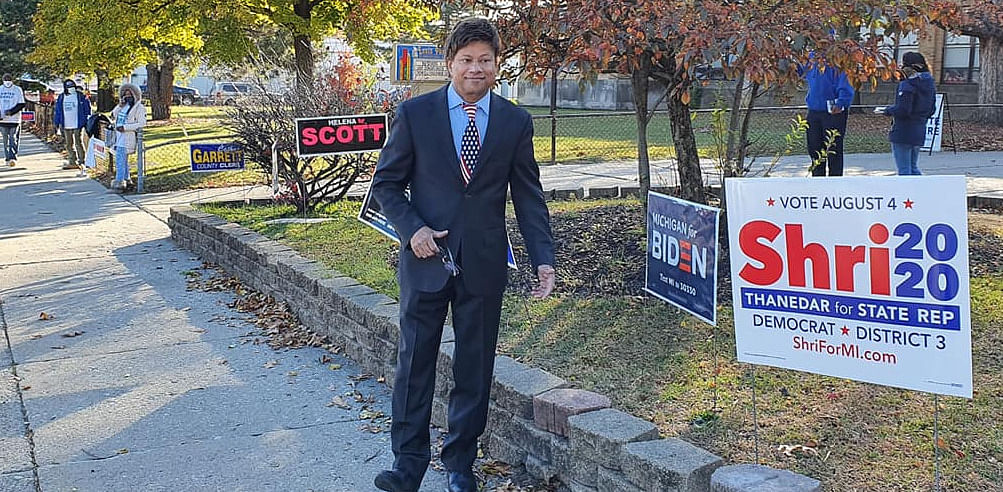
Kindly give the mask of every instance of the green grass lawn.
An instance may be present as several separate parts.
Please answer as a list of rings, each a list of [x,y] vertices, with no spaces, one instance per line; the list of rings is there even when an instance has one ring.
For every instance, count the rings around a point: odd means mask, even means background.
[[[510,291],[505,297],[498,351],[561,376],[581,387],[610,395],[616,407],[657,423],[663,435],[678,436],[713,451],[731,462],[754,462],[752,411],[752,366],[736,362],[731,307],[720,306],[716,329],[649,297],[558,294],[542,301],[530,301],[523,295]],[[761,463],[795,471],[823,480],[826,490],[931,490],[933,473],[932,440],[934,398],[930,395],[792,371],[761,367],[756,369]],[[941,441],[944,490],[972,492],[998,490],[1003,481],[1003,291],[1003,268],[997,266],[971,280],[975,397],[971,400],[941,397]],[[207,211],[248,226],[386,294],[397,297],[396,277],[386,261],[397,246],[357,220],[358,202],[342,202],[325,208],[318,214],[335,220],[313,225],[264,225],[261,221],[294,213],[292,207],[203,207]],[[624,200],[550,202],[554,220],[589,213],[594,207],[632,203]],[[970,228],[989,228],[993,243],[1003,243],[1003,221],[996,215],[970,214]],[[781,445],[804,445],[812,451],[783,454]],[[639,230],[636,240],[643,241],[644,231]]]
[[[624,115],[609,111],[560,109],[557,114],[566,116],[557,120],[556,162],[620,160],[637,158],[637,131],[636,118],[631,114]],[[754,152],[764,156],[772,156],[783,150],[784,141],[791,119],[798,113],[793,110],[772,112],[755,112],[751,118],[749,138]],[[855,114],[850,117],[844,149],[846,153],[888,152],[887,129],[888,119],[880,116],[861,114]],[[649,156],[653,159],[666,159],[674,156],[670,125],[666,114],[658,112],[648,125]],[[714,157],[716,153],[711,123],[711,115],[706,112],[696,113],[693,123],[699,156],[707,158]],[[551,154],[551,119],[534,119],[534,149],[538,161],[548,164]],[[527,107],[531,114],[540,115],[550,114],[547,108]],[[593,116],[579,118],[566,115],[586,113]],[[807,153],[800,147],[796,147],[794,153]]]
[[[266,182],[266,177],[257,171],[193,174],[189,172],[188,141],[225,141],[228,131],[225,127],[225,108],[216,106],[174,106],[169,121],[149,121],[144,131],[144,141],[147,149],[146,190],[152,192],[251,184]],[[617,114],[613,112],[562,109],[557,112],[564,116],[586,113],[593,115],[585,118],[564,117],[558,120],[556,135],[556,163],[632,160],[637,159],[637,139],[636,120],[632,114]],[[754,154],[772,156],[781,150],[794,111],[753,113],[750,136]],[[850,128],[845,144],[845,153],[888,152],[888,146],[885,134],[888,119],[871,115],[851,115]],[[663,112],[653,118],[648,126],[649,156],[653,159],[666,159],[674,156],[669,120]],[[697,113],[693,122],[699,154],[705,158],[715,157],[716,152],[709,113]],[[537,160],[545,165],[551,158],[551,120],[535,119],[534,147]],[[99,166],[98,178],[107,183],[113,178],[113,172],[106,166]],[[532,114],[548,114],[547,108],[527,107]],[[794,152],[803,152],[799,146]]]

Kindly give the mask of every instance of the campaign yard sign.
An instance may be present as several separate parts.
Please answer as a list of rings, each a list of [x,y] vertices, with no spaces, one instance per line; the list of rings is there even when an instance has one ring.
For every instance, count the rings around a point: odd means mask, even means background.
[[[386,113],[357,115],[317,117],[296,119],[296,133],[297,150],[299,158],[377,151],[383,148],[386,141],[388,121]]]
[[[805,371],[902,388],[970,398],[972,394],[971,334],[966,190],[964,176],[881,177],[728,179],[726,185],[737,353],[739,361]]]
[[[237,171],[245,169],[244,150],[239,144],[231,143],[191,143],[190,148],[190,155],[191,173],[227,171]]]
[[[650,191],[648,198],[646,272],[645,287],[646,291],[694,315],[712,325],[716,325],[717,272],[718,256],[717,242],[720,210]]]
[[[927,120],[925,130],[925,141],[920,151],[927,152],[940,152],[942,149],[943,117],[944,103],[944,93],[937,93],[935,103],[935,113]]]
[[[401,82],[424,81],[448,81],[449,77],[444,54],[441,48],[434,44],[421,43],[423,44],[395,44],[395,64],[394,81]]]
[[[358,215],[358,220],[374,229],[396,242],[400,243],[399,235],[390,221],[382,212],[382,208],[378,201],[372,197],[372,187],[371,185],[364,199]],[[517,269],[517,265],[515,259],[510,239],[508,239],[507,264],[511,269]]]
[[[21,120],[23,123],[34,122],[35,120],[35,113],[36,112],[32,111],[23,110],[21,113]]]

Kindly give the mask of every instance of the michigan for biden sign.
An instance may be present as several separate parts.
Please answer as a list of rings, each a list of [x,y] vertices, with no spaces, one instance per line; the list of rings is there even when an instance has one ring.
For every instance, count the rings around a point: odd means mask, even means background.
[[[388,120],[386,114],[370,114],[327,117],[301,118],[296,120],[297,142],[298,157],[309,157],[375,151],[381,150],[387,140],[387,126]]]
[[[231,143],[216,143],[196,144],[192,143],[190,147],[191,172],[211,172],[241,170],[245,169],[245,164],[243,148],[239,144]]]
[[[650,293],[683,309],[711,324],[716,324],[717,247],[719,210],[649,191],[647,217],[647,245],[645,290]]]
[[[964,397],[972,397],[971,342],[965,180],[962,176],[917,176],[913,177],[882,177],[731,179],[726,181],[737,354],[740,361],[812,372],[890,386]]]

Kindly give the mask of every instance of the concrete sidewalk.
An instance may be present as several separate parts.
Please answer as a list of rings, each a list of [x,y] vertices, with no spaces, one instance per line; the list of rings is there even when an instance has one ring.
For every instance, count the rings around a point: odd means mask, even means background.
[[[285,491],[289,490],[372,491],[372,477],[392,463],[388,432],[374,433],[359,428],[370,421],[360,419],[361,406],[349,396],[355,391],[374,399],[368,409],[390,414],[387,387],[372,380],[353,381],[361,369],[340,356],[322,363],[323,349],[301,349],[277,352],[252,342],[258,330],[244,314],[227,307],[233,294],[186,289],[186,272],[199,269],[200,260],[172,245],[166,224],[127,199],[108,193],[96,182],[59,169],[61,157],[44,149],[37,139],[25,135],[18,167],[0,170],[0,322],[5,336],[0,341],[0,491]],[[443,474],[430,470],[422,490],[444,490]],[[326,405],[340,395],[352,406],[351,410]]]

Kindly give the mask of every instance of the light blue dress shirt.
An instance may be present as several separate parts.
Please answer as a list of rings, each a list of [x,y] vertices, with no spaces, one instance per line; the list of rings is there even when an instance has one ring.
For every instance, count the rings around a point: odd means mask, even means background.
[[[454,146],[458,159],[460,158],[461,145],[462,137],[468,123],[468,117],[461,105],[465,102],[462,98],[456,91],[451,83],[447,91],[447,100],[449,116],[452,134],[454,142]],[[475,124],[478,130],[479,141],[483,148],[484,138],[489,118],[489,112],[491,91],[488,91],[481,99],[476,102],[477,108],[475,119]]]

